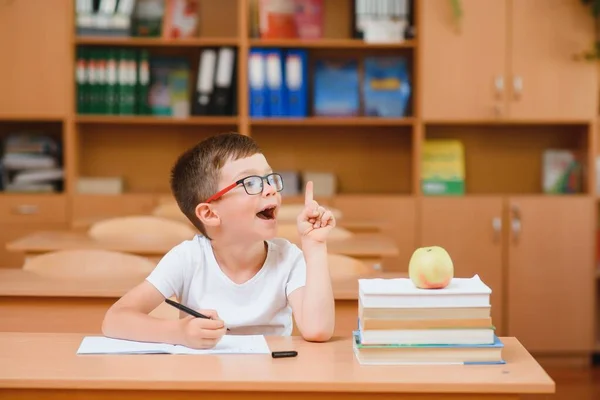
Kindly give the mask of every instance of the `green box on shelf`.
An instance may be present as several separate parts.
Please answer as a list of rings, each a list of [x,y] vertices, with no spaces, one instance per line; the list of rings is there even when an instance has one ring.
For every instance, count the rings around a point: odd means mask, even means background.
[[[464,180],[454,180],[428,179],[421,181],[421,190],[423,194],[428,195],[465,195],[465,184]]]

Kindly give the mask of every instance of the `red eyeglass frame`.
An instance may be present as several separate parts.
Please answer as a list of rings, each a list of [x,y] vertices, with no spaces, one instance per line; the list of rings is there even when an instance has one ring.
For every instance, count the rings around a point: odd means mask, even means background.
[[[236,187],[246,179],[246,177],[235,182],[221,190],[216,193],[210,197],[206,200],[206,204],[219,198],[226,193]]]

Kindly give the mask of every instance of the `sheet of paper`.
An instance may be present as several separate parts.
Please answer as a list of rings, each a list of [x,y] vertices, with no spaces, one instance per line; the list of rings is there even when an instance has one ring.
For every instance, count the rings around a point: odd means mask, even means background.
[[[184,346],[175,346],[173,353],[176,354],[270,354],[270,350],[263,335],[225,335],[214,348],[205,350],[192,349]]]
[[[194,349],[179,345],[175,345],[160,343],[141,342],[111,338],[100,336],[87,336],[83,339],[76,354],[199,354],[270,354],[270,350],[263,335],[225,335],[217,345],[211,349]]]

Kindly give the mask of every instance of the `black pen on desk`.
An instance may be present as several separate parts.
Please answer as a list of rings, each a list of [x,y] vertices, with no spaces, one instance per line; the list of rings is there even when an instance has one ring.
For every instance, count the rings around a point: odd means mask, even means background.
[[[172,300],[167,298],[165,301],[168,304],[178,309],[187,313],[188,314],[198,318],[208,319],[212,319],[211,318],[205,315],[198,312]],[[230,331],[229,327],[226,331]]]

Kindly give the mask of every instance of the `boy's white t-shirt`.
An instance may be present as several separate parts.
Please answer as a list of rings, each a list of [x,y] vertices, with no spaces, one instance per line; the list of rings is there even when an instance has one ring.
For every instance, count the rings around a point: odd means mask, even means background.
[[[146,279],[160,291],[165,298],[174,296],[183,304],[195,310],[214,309],[233,334],[291,335],[293,327],[292,311],[286,296],[306,284],[306,266],[303,254],[297,246],[284,239],[278,238],[267,241],[268,247],[267,257],[261,269],[249,280],[241,284],[234,283],[220,268],[215,258],[209,239],[197,234],[193,239],[182,242],[169,251],[160,261],[157,266]]]

